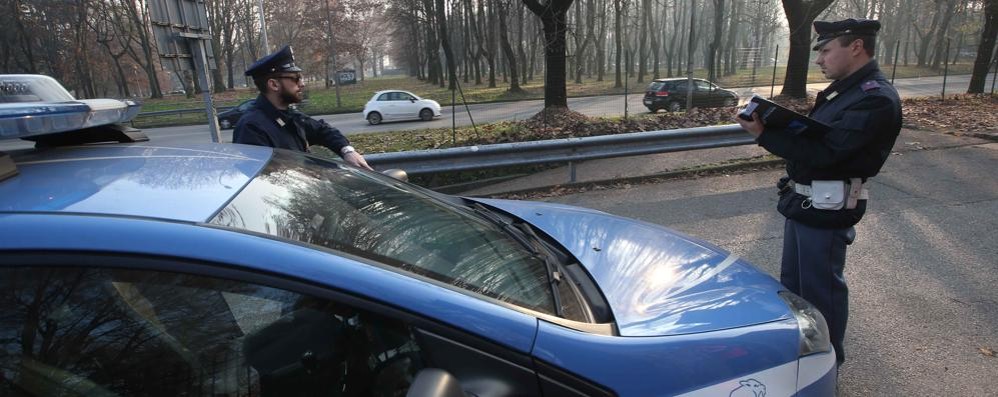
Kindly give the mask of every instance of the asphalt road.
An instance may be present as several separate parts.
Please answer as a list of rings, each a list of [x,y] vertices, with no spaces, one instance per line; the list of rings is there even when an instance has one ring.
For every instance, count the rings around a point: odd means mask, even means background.
[[[998,228],[998,179],[991,174],[998,166],[998,144],[969,140],[921,151],[918,141],[899,142],[897,146],[907,150],[890,157],[881,175],[873,179],[871,209],[857,227],[857,239],[848,251],[845,274],[850,286],[850,317],[846,345],[848,359],[840,374],[840,396],[998,396],[993,379],[998,378],[998,357],[989,356],[979,349],[998,350]],[[783,219],[775,210],[776,198],[774,183],[783,171],[761,171],[744,174],[672,181],[566,195],[545,200],[587,207],[663,225],[715,243],[743,257],[778,279]]]
[[[455,112],[449,107],[443,109],[441,117],[429,122],[415,121],[388,122],[375,126],[369,125],[363,118],[361,113],[357,113],[317,116],[339,129],[346,135],[377,132],[434,128],[447,128],[453,125],[470,126],[472,118],[478,125],[503,121],[523,120],[533,116],[543,108],[543,99],[502,103],[478,104],[455,108]],[[207,125],[195,125],[144,129],[142,130],[159,144],[203,143],[211,141]],[[617,116],[625,114],[625,101],[623,95],[569,98],[569,106],[572,110],[591,116]],[[942,92],[943,78],[939,76],[896,80],[895,85],[903,97],[937,96]],[[954,93],[965,92],[969,84],[970,75],[949,76],[946,82],[947,92]],[[626,97],[628,113],[646,113],[640,93]],[[754,92],[768,97],[770,86],[735,89],[744,98],[749,98]],[[21,141],[5,141],[0,144],[0,150],[11,150],[31,147],[32,143]],[[808,84],[808,91],[814,93],[824,88],[828,83]],[[231,142],[232,130],[222,130],[222,142]],[[779,93],[782,87],[777,85],[774,92]]]

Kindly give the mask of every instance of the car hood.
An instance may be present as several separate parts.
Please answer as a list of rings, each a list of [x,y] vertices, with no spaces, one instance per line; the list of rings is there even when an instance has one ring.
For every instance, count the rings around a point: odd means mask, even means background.
[[[782,288],[778,282],[749,263],[713,245],[656,225],[615,216],[594,210],[557,204],[487,199],[474,199],[521,218],[558,241],[579,260],[597,282],[611,308],[621,336],[649,336],[686,334],[733,328],[775,321],[793,317],[777,293]]]

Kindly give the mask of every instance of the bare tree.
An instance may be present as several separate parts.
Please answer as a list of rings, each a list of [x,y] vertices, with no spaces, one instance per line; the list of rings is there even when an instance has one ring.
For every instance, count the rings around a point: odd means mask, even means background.
[[[936,34],[936,42],[933,56],[932,65],[933,69],[940,69],[940,63],[944,61],[944,53],[948,37],[948,33],[953,14],[957,4],[956,0],[940,0],[941,6],[945,10]]]
[[[545,108],[558,107],[567,107],[567,96],[565,72],[566,51],[566,34],[567,28],[566,15],[574,0],[548,0],[543,4],[538,0],[523,0],[524,4],[541,20],[544,32],[545,65]]]
[[[713,26],[714,28],[712,41],[709,46],[707,59],[708,79],[714,81],[717,79],[717,72],[720,62],[718,55],[723,35],[724,5],[724,0],[713,0],[714,6],[714,11]]]
[[[998,37],[998,0],[984,0],[985,13],[985,19],[982,31],[969,87],[967,93],[983,93],[987,75],[996,41]]]
[[[781,94],[787,96],[801,98],[806,97],[806,87],[809,56],[811,49],[811,26],[816,17],[824,11],[833,0],[782,0],[790,31],[790,48],[783,88]]]
[[[447,31],[447,23],[445,13],[445,7],[444,0],[436,0],[437,22],[439,27],[438,32],[441,44],[445,53],[449,77],[448,90],[455,90],[457,82],[457,73],[456,62],[454,58],[454,54],[451,48]]]
[[[507,19],[507,15],[509,8],[509,0],[495,0],[499,21],[499,25],[500,43],[508,63],[510,74],[510,87],[508,91],[512,93],[519,93],[523,91],[520,87],[519,82],[519,71],[517,70],[516,59],[513,49],[509,41],[507,32],[508,28]]]

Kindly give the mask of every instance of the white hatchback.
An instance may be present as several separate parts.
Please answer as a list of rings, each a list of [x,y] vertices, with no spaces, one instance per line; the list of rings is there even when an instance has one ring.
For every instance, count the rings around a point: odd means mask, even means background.
[[[376,92],[364,107],[363,115],[372,126],[388,120],[396,120],[419,119],[425,121],[429,121],[436,117],[441,116],[441,107],[439,103],[433,100],[421,98],[407,91],[393,90]]]

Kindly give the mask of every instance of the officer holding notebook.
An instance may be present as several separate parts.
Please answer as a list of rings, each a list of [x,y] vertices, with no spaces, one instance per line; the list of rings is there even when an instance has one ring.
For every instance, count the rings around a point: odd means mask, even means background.
[[[757,112],[751,112],[751,121],[738,117],[734,118],[745,130],[754,135],[760,146],[786,160],[787,176],[778,183],[780,197],[777,211],[786,217],[781,272],[781,284],[815,305],[826,319],[839,365],[845,360],[843,345],[848,313],[847,287],[844,274],[846,248],[855,238],[854,226],[863,216],[867,208],[869,179],[877,174],[889,156],[901,127],[901,106],[897,92],[880,71],[874,58],[875,37],[880,27],[879,21],[848,19],[836,22],[816,21],[814,27],[818,36],[814,50],[819,53],[816,62],[826,77],[834,81],[818,95],[809,117],[831,128],[822,131],[781,128],[765,124]]]

